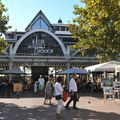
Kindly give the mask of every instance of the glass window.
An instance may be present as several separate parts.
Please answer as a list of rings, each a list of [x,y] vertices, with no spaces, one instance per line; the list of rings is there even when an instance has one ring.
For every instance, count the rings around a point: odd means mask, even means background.
[[[65,27],[63,26],[61,26],[61,31],[65,31]]]
[[[10,39],[14,39],[14,34],[8,34],[8,38]]]
[[[59,26],[55,26],[54,30],[55,28],[55,31],[59,31],[59,29],[60,31]]]
[[[32,26],[32,30],[37,29],[41,28],[40,27],[40,19],[38,19]]]
[[[48,30],[48,26],[41,18],[41,29],[43,29]]]
[[[65,27],[65,31],[68,31],[68,27]]]
[[[48,30],[48,26],[44,21],[44,19],[43,21],[40,17],[32,26],[32,30],[35,29],[41,29],[39,28],[43,29]]]
[[[75,40],[73,38],[69,37],[64,37],[62,38],[63,42],[75,42]]]

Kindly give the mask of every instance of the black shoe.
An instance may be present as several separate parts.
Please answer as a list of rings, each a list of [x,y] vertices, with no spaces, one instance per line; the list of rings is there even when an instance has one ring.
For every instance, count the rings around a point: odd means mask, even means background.
[[[66,106],[64,107],[68,110],[70,110],[70,108]]]

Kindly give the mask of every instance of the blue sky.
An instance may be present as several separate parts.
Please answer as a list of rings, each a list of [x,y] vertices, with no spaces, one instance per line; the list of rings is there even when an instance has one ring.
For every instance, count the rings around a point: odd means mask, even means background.
[[[58,19],[61,18],[63,22],[64,23],[68,23],[68,21],[72,21],[72,17],[73,18],[75,17],[73,13],[73,6],[76,4],[80,6],[84,6],[80,3],[80,0],[2,0],[2,3],[8,8],[8,12],[9,18],[10,19],[8,24],[12,26],[12,28],[8,31],[14,31],[16,28],[19,31],[24,31],[27,26],[39,11],[40,10],[42,10],[51,23],[57,23]]]

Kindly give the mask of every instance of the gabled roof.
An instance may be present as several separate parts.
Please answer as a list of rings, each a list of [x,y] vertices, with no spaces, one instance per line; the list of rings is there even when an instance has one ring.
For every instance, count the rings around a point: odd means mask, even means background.
[[[25,30],[31,26],[31,24],[33,24],[37,19],[41,17],[49,26],[51,25],[50,21],[49,21],[42,11],[41,9],[38,13],[32,20],[29,24],[25,29]]]

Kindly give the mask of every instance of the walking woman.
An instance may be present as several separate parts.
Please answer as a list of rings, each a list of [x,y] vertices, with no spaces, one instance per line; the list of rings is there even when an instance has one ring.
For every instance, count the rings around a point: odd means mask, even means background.
[[[60,77],[57,77],[57,81],[55,82],[54,89],[54,95],[57,102],[57,107],[56,116],[59,120],[60,119],[62,118],[61,113],[61,112],[63,108],[63,99],[62,101],[63,95],[63,89],[61,84],[62,80],[62,77],[58,76]]]
[[[52,82],[50,78],[49,78],[46,84],[45,89],[45,97],[44,104],[48,104],[46,102],[48,99],[49,105],[53,104],[51,103],[52,95]]]

